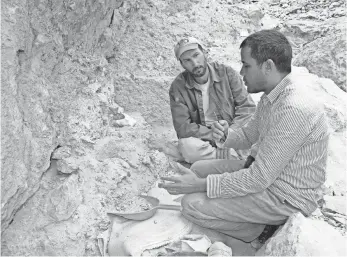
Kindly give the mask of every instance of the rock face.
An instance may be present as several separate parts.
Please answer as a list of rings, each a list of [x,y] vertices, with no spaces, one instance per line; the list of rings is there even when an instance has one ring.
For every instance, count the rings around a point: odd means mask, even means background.
[[[65,136],[71,133],[66,125],[74,109],[77,109],[77,99],[88,78],[86,71],[79,67],[85,65],[85,61],[82,56],[73,58],[73,49],[77,47],[82,50],[89,51],[97,44],[101,33],[110,23],[113,10],[119,6],[121,2],[113,1],[71,1],[67,3],[44,0],[40,1],[2,1],[2,13],[1,17],[2,29],[2,67],[1,108],[2,176],[1,198],[2,212],[2,232],[11,221],[15,213],[33,193],[37,191],[42,174],[47,170],[50,164],[50,155],[57,146],[69,140]],[[99,63],[93,63],[88,68],[95,68]],[[87,108],[88,101],[84,101],[83,105]],[[81,65],[75,65],[74,62],[80,62]],[[97,118],[93,123],[97,125]]]
[[[291,216],[282,228],[279,229],[273,237],[269,239],[265,245],[256,253],[256,256],[346,256],[347,252],[345,243],[346,239],[336,230],[323,221],[306,218],[300,213],[296,213]]]
[[[306,67],[310,72],[315,74],[321,77],[329,78],[333,80],[342,90],[346,91],[346,49],[346,33],[339,33],[332,35],[326,37],[317,39],[310,43],[305,46],[302,52],[298,54],[294,61],[294,65]]]
[[[346,93],[336,86],[336,84],[330,79],[321,78],[316,75],[309,73],[306,68],[293,67],[293,72],[298,74],[301,78],[305,86],[305,80],[312,81],[310,91],[311,92],[310,97],[320,100],[324,105],[325,113],[328,119],[328,122],[330,126],[330,137],[328,150],[327,173],[327,179],[325,184],[327,189],[326,194],[331,195],[346,196],[346,163],[345,159],[347,146],[346,142],[345,133],[347,122],[346,112],[345,111],[347,107],[347,97]]]

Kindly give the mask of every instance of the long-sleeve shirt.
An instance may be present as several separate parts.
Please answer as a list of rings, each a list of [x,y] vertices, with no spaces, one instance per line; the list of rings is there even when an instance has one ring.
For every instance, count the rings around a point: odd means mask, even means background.
[[[317,202],[321,196],[321,187],[326,179],[326,170],[328,139],[329,135],[327,122],[322,104],[311,98],[302,80],[289,73],[268,95],[263,94],[252,118],[244,127],[236,129],[229,129],[227,138],[223,146],[238,149],[247,149],[257,142],[258,151],[253,164],[248,168],[234,172],[217,175],[208,175],[207,180],[207,195],[211,198],[221,197],[225,198],[242,196],[267,190],[278,196],[282,201],[286,200],[294,206],[301,209],[307,216],[317,208]]]
[[[210,84],[208,89],[209,97],[209,108],[218,115],[218,119],[222,119],[227,121],[231,127],[238,127],[244,125],[251,117],[255,110],[256,106],[246,89],[239,74],[230,67],[216,62],[206,64],[210,72]],[[171,85],[169,93],[170,99],[170,104],[173,122],[178,138],[182,138],[193,137],[210,140],[210,128],[206,126],[205,114],[203,107],[203,99],[202,92],[194,86],[194,80],[188,72],[184,71],[174,79]]]

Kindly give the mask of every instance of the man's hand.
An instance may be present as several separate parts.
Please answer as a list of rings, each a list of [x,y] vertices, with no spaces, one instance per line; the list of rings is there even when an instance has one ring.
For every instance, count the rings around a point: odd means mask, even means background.
[[[181,172],[181,176],[161,177],[161,179],[165,182],[157,184],[159,185],[157,187],[166,189],[169,193],[174,195],[181,194],[186,194],[200,192],[206,192],[207,190],[207,184],[206,179],[200,178],[198,178],[194,172],[187,168],[177,163],[175,163],[175,167],[180,174]]]
[[[227,121],[223,120],[218,120],[220,121],[213,122],[212,127],[212,136],[214,141],[217,142],[221,142],[221,139],[225,141],[228,131],[229,126]]]

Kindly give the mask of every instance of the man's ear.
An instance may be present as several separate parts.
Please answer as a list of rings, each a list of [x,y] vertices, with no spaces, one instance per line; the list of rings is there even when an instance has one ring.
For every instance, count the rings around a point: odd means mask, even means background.
[[[263,63],[264,72],[266,73],[269,73],[275,70],[276,70],[276,66],[272,59],[269,59],[267,60]]]

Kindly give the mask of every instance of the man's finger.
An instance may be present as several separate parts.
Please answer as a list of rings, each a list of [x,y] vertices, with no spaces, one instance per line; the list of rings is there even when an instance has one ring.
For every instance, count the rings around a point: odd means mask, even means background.
[[[223,125],[217,121],[213,123],[213,127],[218,130],[222,130],[223,132],[224,128]]]
[[[169,190],[172,191],[177,191],[178,188],[177,185],[176,185],[173,183],[158,183],[158,186],[159,188],[163,188],[169,191]]]
[[[176,177],[162,177],[159,179],[166,181],[176,182],[180,182],[180,179]]]
[[[217,131],[213,131],[213,135],[219,136],[222,137],[224,136],[224,132],[219,130]]]
[[[175,191],[167,190],[169,194],[173,195],[177,195],[182,194]]]

